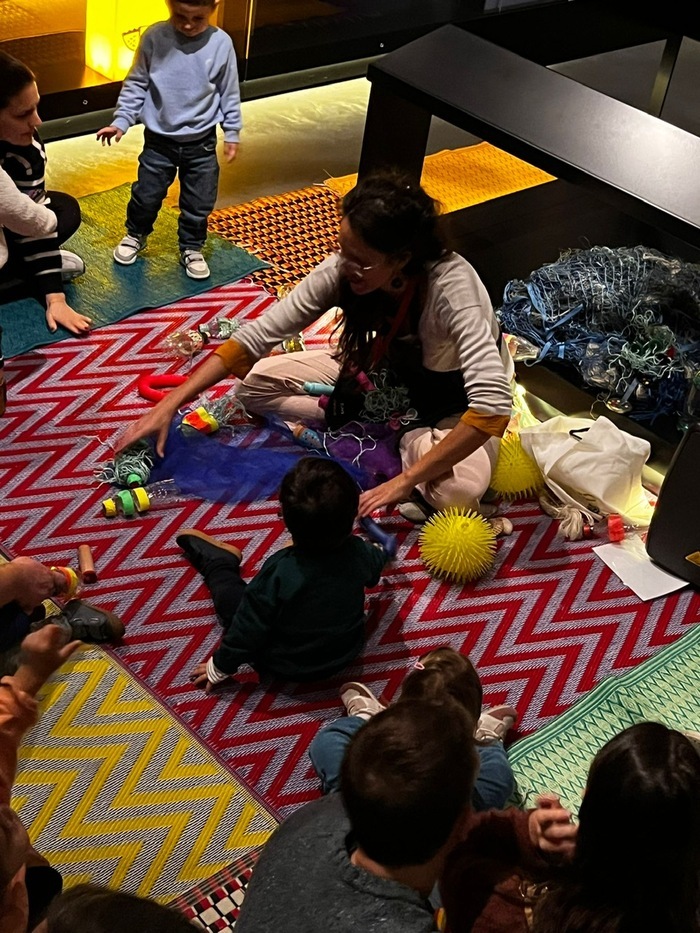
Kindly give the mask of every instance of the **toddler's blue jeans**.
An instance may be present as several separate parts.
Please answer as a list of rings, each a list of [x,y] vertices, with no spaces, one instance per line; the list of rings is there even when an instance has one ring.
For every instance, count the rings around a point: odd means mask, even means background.
[[[169,187],[178,175],[180,184],[178,235],[180,249],[201,250],[206,239],[208,218],[215,205],[218,190],[219,168],[216,152],[216,129],[214,128],[196,141],[181,143],[174,139],[144,130],[144,147],[140,155],[137,179],[132,186],[126,217],[126,231],[133,236],[146,237],[152,232],[155,221]]]
[[[339,789],[341,764],[345,751],[352,737],[367,721],[357,716],[340,718],[321,729],[314,738],[309,749],[309,755],[313,765],[321,780],[323,792],[328,793]],[[502,809],[514,791],[513,773],[502,742],[498,741],[486,746],[476,746],[480,761],[480,768],[472,795],[472,805],[475,810]]]

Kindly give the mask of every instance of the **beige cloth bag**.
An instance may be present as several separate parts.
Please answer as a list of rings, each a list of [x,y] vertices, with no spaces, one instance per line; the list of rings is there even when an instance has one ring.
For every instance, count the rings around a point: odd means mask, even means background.
[[[556,416],[537,425],[521,429],[520,435],[523,448],[538,464],[548,488],[564,503],[601,517],[610,514],[620,514],[628,524],[647,528],[653,512],[650,497],[641,482],[642,470],[651,452],[650,443],[621,430],[604,415],[596,419],[574,418],[566,416]]]

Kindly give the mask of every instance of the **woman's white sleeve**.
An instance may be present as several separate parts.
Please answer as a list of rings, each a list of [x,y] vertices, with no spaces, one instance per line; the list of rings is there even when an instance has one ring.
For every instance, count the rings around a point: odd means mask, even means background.
[[[4,170],[0,169],[0,225],[16,234],[21,236],[42,237],[54,232],[57,226],[57,217],[51,210],[34,202],[25,194],[19,191],[11,177]]]
[[[283,340],[298,334],[337,304],[339,289],[338,259],[333,256],[325,260],[303,279],[291,292],[258,318],[235,331],[235,339],[245,350],[251,359],[261,359]]]

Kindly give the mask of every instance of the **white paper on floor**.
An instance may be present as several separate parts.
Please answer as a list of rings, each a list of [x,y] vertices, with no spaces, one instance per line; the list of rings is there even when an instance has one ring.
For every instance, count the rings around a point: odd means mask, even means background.
[[[643,541],[636,535],[631,535],[619,543],[613,543],[594,547],[593,550],[621,580],[628,587],[641,599],[645,601],[673,592],[687,586],[687,582],[663,570],[651,561]]]

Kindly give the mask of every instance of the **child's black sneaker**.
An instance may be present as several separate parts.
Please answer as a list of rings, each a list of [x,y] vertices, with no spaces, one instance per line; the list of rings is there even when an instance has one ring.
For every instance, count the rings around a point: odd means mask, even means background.
[[[71,640],[76,639],[86,642],[95,643],[106,643],[119,642],[125,633],[125,626],[117,615],[107,610],[100,609],[81,599],[75,599],[68,602],[61,613],[48,617],[42,621],[33,625],[33,629],[49,624],[55,624],[64,629]]]
[[[229,556],[233,556],[240,562],[243,553],[237,548],[194,528],[182,528],[176,537],[176,542],[192,565],[202,574],[204,574],[208,563]]]

